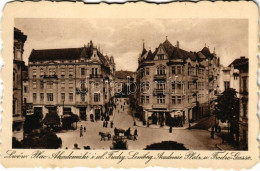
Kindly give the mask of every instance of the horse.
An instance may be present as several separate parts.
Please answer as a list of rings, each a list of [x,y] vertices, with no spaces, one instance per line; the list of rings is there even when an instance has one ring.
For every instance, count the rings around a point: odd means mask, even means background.
[[[102,138],[105,142],[105,137],[106,139],[106,136],[109,141],[111,139],[111,135],[108,131],[107,133],[99,132],[100,137],[101,135],[101,140],[99,141],[102,141]]]

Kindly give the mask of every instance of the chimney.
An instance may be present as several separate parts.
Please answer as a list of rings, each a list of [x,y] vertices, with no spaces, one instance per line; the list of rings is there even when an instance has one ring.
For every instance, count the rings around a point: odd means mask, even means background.
[[[178,39],[176,45],[178,49],[179,47],[179,42]]]
[[[241,56],[240,59],[245,59],[245,56]]]

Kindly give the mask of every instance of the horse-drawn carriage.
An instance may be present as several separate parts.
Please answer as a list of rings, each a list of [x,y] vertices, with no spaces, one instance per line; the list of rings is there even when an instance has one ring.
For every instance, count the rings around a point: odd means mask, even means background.
[[[114,134],[113,139],[114,140],[123,140],[125,139],[132,140],[134,139],[134,135],[131,134],[131,132],[130,128],[126,129],[128,130],[120,129],[115,128],[114,131],[115,136]]]

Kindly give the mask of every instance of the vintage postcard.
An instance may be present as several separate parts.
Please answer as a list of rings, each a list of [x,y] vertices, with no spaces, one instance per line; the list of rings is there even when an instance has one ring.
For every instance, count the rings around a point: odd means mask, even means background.
[[[4,63],[1,72],[1,78],[3,82],[1,149],[1,164],[5,167],[87,167],[142,168],[152,166],[184,168],[240,169],[253,167],[258,161],[259,152],[257,137],[259,129],[259,121],[257,115],[258,90],[257,81],[258,59],[258,8],[254,2],[214,2],[153,4],[143,2],[119,4],[91,4],[63,2],[58,3],[48,2],[10,2],[4,8],[1,29],[3,46],[1,54]]]

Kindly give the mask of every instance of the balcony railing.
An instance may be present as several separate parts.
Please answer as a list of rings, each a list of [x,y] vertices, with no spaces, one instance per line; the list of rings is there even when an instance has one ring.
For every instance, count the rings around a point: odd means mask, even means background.
[[[159,75],[154,75],[154,79],[165,79],[166,78],[166,74],[163,74]]]
[[[90,74],[90,78],[103,78],[103,75],[94,74]]]
[[[76,94],[87,94],[88,92],[88,88],[76,88]]]
[[[156,94],[160,95],[158,94],[164,94],[165,93],[165,89],[154,89],[154,92],[153,90],[154,95],[158,95]]]
[[[154,104],[153,103],[152,108],[167,108],[169,106],[166,104]]]
[[[55,74],[53,75],[44,75],[43,78],[48,79],[57,79],[59,77]]]

